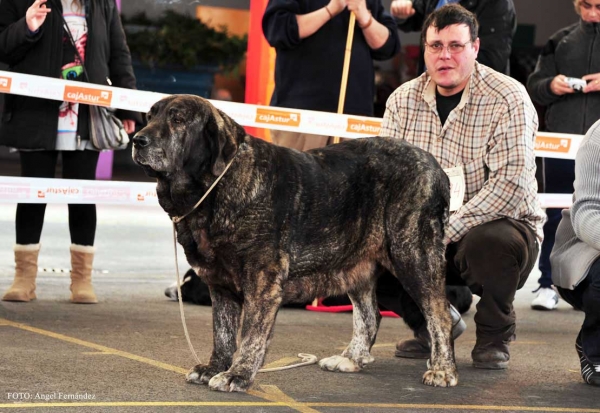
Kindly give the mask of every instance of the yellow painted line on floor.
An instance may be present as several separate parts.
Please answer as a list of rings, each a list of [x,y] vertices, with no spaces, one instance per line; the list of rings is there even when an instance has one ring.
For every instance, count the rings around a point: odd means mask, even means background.
[[[549,343],[545,341],[536,341],[528,340],[530,341],[522,340],[514,340],[516,341],[511,341],[509,345],[511,346],[520,345],[536,345],[534,346],[543,345],[548,345]],[[473,345],[477,342],[474,340],[469,340],[461,341],[463,340],[454,341],[456,346],[456,343],[473,344]]]
[[[61,334],[29,326],[24,324],[12,322],[7,320],[0,319],[3,324],[27,331],[56,339],[96,350],[101,352],[119,356],[132,360],[147,364],[166,370],[182,374],[186,374],[188,370],[151,359],[115,349],[78,339]]]
[[[374,348],[380,348],[391,347],[395,347],[396,345],[396,343],[381,343],[379,344],[375,344],[371,347]]]
[[[600,409],[572,408],[534,407],[518,406],[454,405],[410,404],[380,403],[321,403],[315,402],[290,404],[283,402],[166,402],[97,402],[83,403],[79,402],[67,403],[28,403],[0,404],[0,409],[5,408],[21,409],[42,408],[87,407],[205,407],[281,407],[306,408],[305,412],[317,412],[310,407],[345,408],[367,409],[379,408],[402,409],[456,410],[460,411],[469,410],[494,411],[531,412],[564,413],[600,413]]]
[[[185,375],[188,370],[151,359],[82,340],[45,330],[14,322],[0,318],[0,325],[4,325],[9,326],[67,342],[98,350],[100,352],[86,353],[96,355],[115,355],[170,371]],[[286,395],[275,386],[263,386],[264,391],[250,390],[246,393],[250,395],[267,400],[278,405],[286,406],[304,413],[312,413],[316,411],[305,406]],[[6,406],[0,403],[0,408]],[[15,405],[6,405],[9,407],[15,407]],[[37,407],[35,403],[31,407]],[[40,405],[49,405],[43,403]],[[223,405],[232,405],[227,403]]]
[[[289,407],[299,411],[303,413],[318,413],[318,411],[311,408],[305,403],[300,403],[296,401],[292,398],[283,393],[277,386],[271,385],[259,385],[262,391],[258,392],[255,390],[250,390],[248,393],[254,396],[273,401]]]
[[[70,403],[66,402],[60,403],[26,403],[0,404],[0,408],[12,408],[19,409],[42,408],[75,407],[164,407],[177,406],[181,407],[188,406],[197,406],[195,407],[206,406],[235,407],[257,407],[280,406],[288,407],[285,403],[262,402],[166,402],[92,402],[88,403],[76,402]]]
[[[113,355],[113,352],[95,351],[90,351],[88,352],[82,352],[82,354],[89,355]]]
[[[254,407],[288,407],[303,413],[318,413],[312,407],[367,409],[372,408],[409,409],[457,410],[507,411],[534,412],[581,413],[600,413],[600,409],[579,409],[575,408],[479,405],[452,405],[375,403],[340,403],[298,402],[285,394],[275,385],[260,385],[261,390],[249,390],[247,394],[269,401],[267,402],[99,402],[83,403],[79,402],[65,403],[0,403],[0,408],[23,409],[42,407],[42,408],[59,407],[151,407],[162,406],[166,407],[177,406],[182,407],[191,406]],[[103,354],[110,354],[115,355],[181,374],[186,374],[188,370],[151,359],[71,337],[0,318],[0,326],[9,326],[96,350]]]
[[[359,403],[306,403],[307,406],[316,407],[338,407],[345,408],[353,407],[360,408],[382,408],[405,409],[423,409],[446,410],[472,410],[495,411],[512,411],[535,412],[554,412],[577,413],[600,413],[600,409],[585,408],[581,409],[576,408],[546,407],[509,406],[485,405],[445,405],[423,404],[405,404],[383,403],[367,403],[363,404]]]

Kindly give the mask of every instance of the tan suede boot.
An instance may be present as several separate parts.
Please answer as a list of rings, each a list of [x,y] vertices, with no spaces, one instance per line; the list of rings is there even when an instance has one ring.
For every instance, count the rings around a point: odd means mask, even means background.
[[[84,246],[75,244],[71,244],[70,250],[71,254],[71,294],[71,302],[89,304],[97,303],[97,298],[94,292],[91,281],[92,275],[92,266],[95,249],[93,246]]]
[[[15,264],[15,277],[13,283],[1,299],[5,301],[28,302],[36,298],[35,291],[36,287],[35,283],[38,270],[38,257],[41,244],[31,244],[23,245],[17,244],[14,246]]]

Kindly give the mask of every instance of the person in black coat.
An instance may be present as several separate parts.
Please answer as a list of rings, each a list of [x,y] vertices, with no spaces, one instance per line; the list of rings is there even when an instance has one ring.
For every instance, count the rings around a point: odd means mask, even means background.
[[[337,113],[350,16],[353,12],[356,17],[343,113],[364,116],[373,116],[375,89],[374,60],[388,60],[400,51],[400,42],[394,19],[384,8],[380,0],[269,0],[262,21],[262,27],[266,40],[276,50],[275,73],[275,88],[270,102],[270,106],[332,112]],[[271,136],[274,143],[300,150],[306,150],[325,146],[328,140],[327,136],[272,130]]]
[[[465,8],[475,14],[480,26],[479,36],[480,40],[480,49],[478,54],[477,61],[499,72],[508,74],[509,69],[508,64],[512,46],[512,41],[516,28],[516,14],[513,0],[462,0],[458,1],[450,0],[393,0],[390,7],[391,14],[398,19],[398,28],[404,32],[421,31],[424,20],[437,8],[448,3],[458,3]],[[423,56],[422,52],[419,64],[419,74],[425,71]]]
[[[83,71],[84,66],[92,83],[135,89],[135,80],[131,60],[117,8],[114,0],[1,0],[0,5],[0,61],[8,65],[11,72],[73,80],[84,80]],[[59,153],[62,158],[62,178],[94,180],[99,153],[89,141],[88,106],[81,104],[7,94],[0,124],[0,144],[19,151],[22,177],[54,178]],[[14,281],[2,300],[26,302],[35,299],[35,284],[41,234],[46,204],[18,204],[16,215],[16,244],[14,249],[16,266]],[[97,299],[91,284],[91,274],[96,226],[96,209],[94,204],[79,205],[69,204],[69,226],[71,238],[71,301],[78,303],[96,303]],[[133,133],[136,119],[141,121],[140,114],[119,110],[116,115],[121,118],[128,133]],[[62,15],[67,23],[65,28]]]

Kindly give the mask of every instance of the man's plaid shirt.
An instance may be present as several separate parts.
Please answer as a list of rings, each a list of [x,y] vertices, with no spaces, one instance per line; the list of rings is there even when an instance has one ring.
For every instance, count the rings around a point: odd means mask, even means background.
[[[447,242],[457,242],[473,227],[494,220],[507,217],[525,222],[535,231],[540,242],[543,237],[542,227],[546,217],[540,206],[537,190],[534,144],[538,123],[537,113],[524,87],[517,81],[476,62],[474,71],[463,93],[460,103],[449,115],[443,127],[436,109],[435,85],[426,73],[400,86],[388,99],[380,135],[403,139],[431,153],[444,168],[460,166],[464,169],[466,187],[464,205],[452,214],[446,234]]]

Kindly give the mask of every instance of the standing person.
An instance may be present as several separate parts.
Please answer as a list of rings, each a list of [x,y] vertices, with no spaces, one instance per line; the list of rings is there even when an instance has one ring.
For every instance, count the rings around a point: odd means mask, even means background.
[[[578,22],[553,34],[541,52],[535,69],[528,79],[527,85],[531,98],[537,103],[546,107],[545,122],[547,131],[558,133],[585,134],[594,122],[600,118],[600,31],[600,0],[574,0],[575,9],[580,18]],[[544,240],[542,244],[539,265],[541,273],[537,295],[532,302],[532,308],[540,310],[551,310],[556,308],[559,299],[557,294],[552,288],[552,270],[549,256],[553,246],[556,230],[561,218],[561,209],[549,207],[546,211],[548,219],[544,227]],[[543,158],[544,193],[573,193],[574,167],[574,160]],[[571,88],[566,81],[568,77],[581,78],[590,83],[580,91]]]
[[[422,34],[427,72],[401,86],[389,97],[380,135],[403,139],[432,153],[443,168],[459,167],[464,174],[465,196],[461,207],[450,216],[446,234],[447,283],[467,285],[473,293],[480,296],[475,317],[477,339],[472,354],[474,368],[503,369],[508,367],[510,357],[508,344],[515,338],[516,320],[513,304],[516,290],[523,286],[536,260],[542,235],[543,213],[540,207],[537,191],[534,145],[538,123],[536,111],[523,85],[511,78],[476,62],[480,46],[476,16],[458,4],[450,4],[437,9],[428,16],[423,26]],[[423,316],[413,300],[392,277],[379,281],[378,300],[388,302],[399,295],[398,311],[414,333],[414,339],[400,341],[396,347],[396,355],[402,357],[429,358],[430,346]]]
[[[271,106],[331,112],[337,112],[349,22],[351,12],[357,16],[353,40],[344,108],[343,113],[356,115],[373,116],[375,90],[373,60],[391,59],[399,50],[400,43],[394,19],[384,10],[380,0],[270,0],[262,20],[263,32],[270,45],[276,49],[275,76],[275,88],[270,102]],[[327,145],[328,136],[323,136],[272,130],[273,143],[301,150],[307,150]]]
[[[109,78],[116,87],[135,88],[135,81],[129,53],[115,0],[0,0],[0,61],[8,64],[11,72],[74,80],[82,79],[84,64],[92,83],[106,84]],[[94,179],[99,153],[90,142],[87,105],[7,94],[0,126],[0,144],[19,150],[22,177],[54,178],[59,153],[62,157],[62,177],[68,179]],[[7,301],[27,302],[35,298],[38,254],[46,204],[18,204],[16,214],[16,244],[14,248],[16,271],[13,284],[1,299]],[[96,223],[96,207],[92,204],[68,204],[71,241],[71,301],[77,303],[96,303],[97,299],[92,286],[91,279]],[[127,133],[133,133],[139,114],[122,111],[116,114],[122,118]],[[84,62],[80,61],[74,47],[64,29],[61,13],[64,17],[76,46]]]
[[[600,386],[600,175],[598,171],[600,163],[600,121],[597,121],[587,133],[576,155],[573,206],[562,211],[562,218],[556,232],[556,238],[550,258],[552,265],[552,278],[560,294],[569,304],[585,313],[584,321],[575,343],[577,353],[580,360],[582,377],[587,384]]]
[[[516,14],[513,0],[395,0],[391,2],[390,11],[395,18],[399,19],[398,26],[403,32],[421,31],[425,19],[436,9],[446,4],[453,3],[458,3],[476,15],[480,27],[479,37],[480,41],[480,49],[477,57],[477,61],[499,72],[508,74],[509,68],[509,58],[511,53],[512,41],[516,28]],[[422,52],[419,62],[419,74],[425,70]]]

